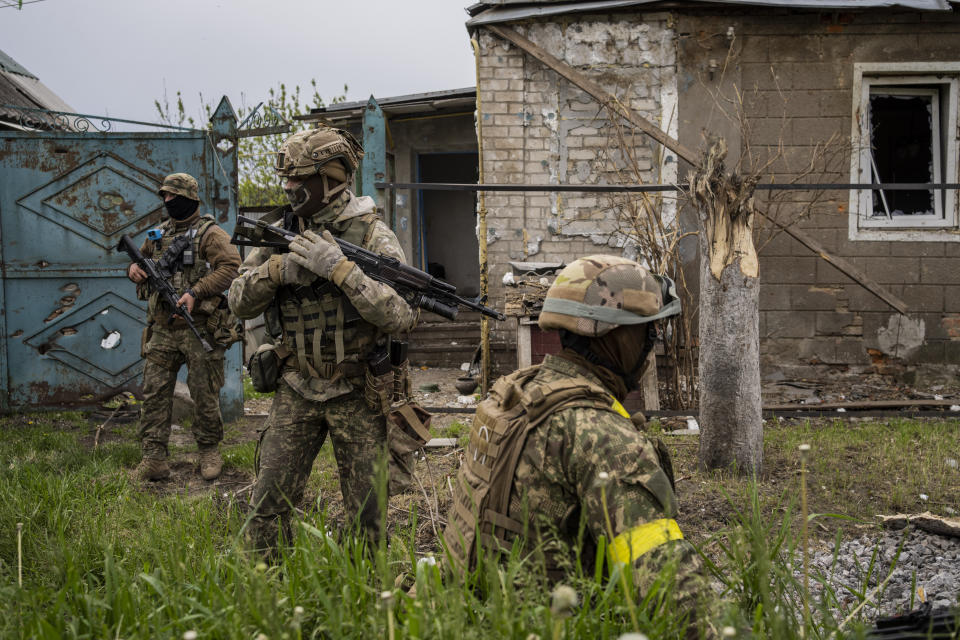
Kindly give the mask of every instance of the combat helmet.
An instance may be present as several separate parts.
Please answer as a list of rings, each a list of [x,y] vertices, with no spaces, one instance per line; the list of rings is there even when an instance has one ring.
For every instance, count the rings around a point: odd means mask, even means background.
[[[182,196],[195,201],[199,201],[198,192],[198,181],[192,176],[185,173],[175,173],[166,176],[163,181],[158,193],[161,197],[166,193]]]
[[[291,178],[304,182],[298,189],[286,191],[294,211],[299,215],[309,215],[330,203],[334,197],[346,189],[364,154],[361,144],[348,131],[324,126],[319,128],[302,131],[294,134],[283,142],[276,158],[276,173],[282,178]]]
[[[679,314],[681,309],[674,282],[666,276],[653,274],[636,262],[622,257],[607,255],[593,255],[575,260],[561,271],[547,292],[539,319],[539,327],[545,330],[564,330],[589,338],[601,337],[618,326],[643,324]]]

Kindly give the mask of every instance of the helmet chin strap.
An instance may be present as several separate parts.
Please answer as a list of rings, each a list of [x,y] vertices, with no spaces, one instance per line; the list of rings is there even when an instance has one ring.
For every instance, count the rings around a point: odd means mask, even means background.
[[[317,174],[310,177],[294,190],[284,189],[295,215],[306,218],[311,216],[325,208],[342,192],[346,189],[348,183],[344,181],[331,187],[331,182],[325,174]]]

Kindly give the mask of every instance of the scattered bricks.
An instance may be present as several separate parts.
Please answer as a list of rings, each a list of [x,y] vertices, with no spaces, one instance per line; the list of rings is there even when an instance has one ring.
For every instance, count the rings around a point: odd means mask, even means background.
[[[799,341],[796,355],[799,360],[813,364],[831,364],[837,362],[835,340],[827,338],[812,338]]]
[[[790,308],[806,310],[827,311],[836,311],[841,302],[846,303],[846,292],[841,286],[820,286],[812,285],[793,285],[783,288],[790,292]],[[819,331],[819,317],[818,319],[818,333]]]
[[[813,313],[800,311],[771,311],[766,313],[766,320],[767,324],[765,336],[777,338],[802,338],[815,337],[815,318]]]
[[[944,285],[951,284],[960,284],[960,266],[955,258],[927,258],[925,257],[920,259],[920,281],[924,283]]]
[[[816,313],[816,335],[821,336],[862,335],[862,331],[863,321],[861,317],[849,312],[821,311]]]
[[[761,273],[761,278],[768,283],[810,283],[815,281],[817,263],[821,259],[813,257],[799,257],[795,258],[777,257],[769,257],[764,259],[764,267]]]

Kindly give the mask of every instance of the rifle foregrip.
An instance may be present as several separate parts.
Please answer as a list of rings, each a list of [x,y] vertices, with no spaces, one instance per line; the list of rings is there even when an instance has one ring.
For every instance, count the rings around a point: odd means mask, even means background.
[[[424,297],[420,299],[419,307],[425,310],[436,314],[450,320],[455,320],[459,310],[457,306],[445,304],[433,298],[428,297]]]

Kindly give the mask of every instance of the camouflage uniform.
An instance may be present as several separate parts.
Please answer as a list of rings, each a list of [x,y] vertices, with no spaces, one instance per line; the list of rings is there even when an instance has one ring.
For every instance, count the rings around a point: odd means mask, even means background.
[[[578,353],[567,347],[560,355],[546,357],[542,363],[497,380],[489,396],[478,406],[465,459],[460,471],[444,537],[458,571],[476,564],[478,547],[488,552],[508,551],[517,539],[541,560],[549,578],[556,581],[572,571],[577,558],[585,573],[593,573],[600,536],[606,538],[611,559],[657,570],[669,559],[679,560],[677,593],[680,598],[701,588],[698,559],[676,524],[677,506],[668,454],[641,432],[619,402],[628,391],[619,374]],[[643,324],[679,311],[678,305],[663,305],[662,283],[630,260],[608,256],[596,256],[576,261],[561,272],[547,296],[540,322],[544,329],[563,329],[584,337],[601,338],[622,327],[629,338],[632,324]],[[637,571],[640,590],[649,585],[651,571]],[[648,351],[640,349],[629,359],[632,364],[645,362]]]
[[[281,343],[289,350],[268,419],[260,433],[257,457],[257,478],[252,499],[255,511],[247,532],[257,549],[274,549],[280,525],[284,538],[290,540],[289,511],[300,502],[313,462],[329,432],[340,472],[340,483],[348,517],[358,519],[369,535],[378,536],[380,516],[374,489],[375,463],[385,454],[386,426],[383,408],[365,393],[369,353],[386,346],[389,334],[412,330],[418,314],[391,287],[368,278],[356,265],[346,260],[338,265],[328,282],[319,278],[313,286],[325,292],[318,303],[323,311],[317,314],[304,314],[303,292],[279,283],[280,254],[269,248],[257,248],[245,260],[228,294],[230,308],[241,318],[253,317],[278,303],[283,331]],[[376,215],[374,201],[342,190],[329,205],[306,219],[294,217],[301,230],[329,231],[375,252],[405,261],[398,239]]]
[[[169,323],[172,311],[144,282],[137,286],[138,297],[148,300],[148,325],[142,347],[144,358],[144,401],[142,407],[139,434],[144,459],[162,460],[167,458],[172,417],[173,397],[178,371],[183,364],[187,365],[187,383],[197,413],[190,428],[201,451],[215,449],[224,436],[219,406],[219,393],[224,381],[224,348],[215,340],[226,314],[222,293],[237,274],[240,258],[228,235],[209,217],[196,212],[180,222],[169,218],[160,225],[163,235],[159,243],[147,240],[140,249],[146,257],[159,257],[178,238],[186,234],[194,235],[189,247],[194,257],[193,265],[181,265],[170,280],[179,298],[189,289],[197,299],[191,316],[214,350],[207,354],[197,338],[181,318]],[[198,200],[196,180],[185,174],[173,174],[165,179],[161,192],[181,193],[194,200]]]

